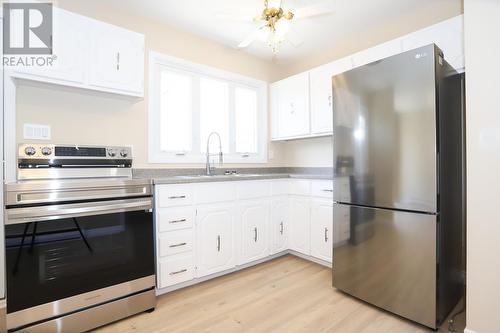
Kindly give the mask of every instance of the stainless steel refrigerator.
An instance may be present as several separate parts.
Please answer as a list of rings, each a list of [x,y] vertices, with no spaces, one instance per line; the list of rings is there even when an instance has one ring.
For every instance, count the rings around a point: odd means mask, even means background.
[[[464,278],[463,272],[462,239],[464,212],[464,140],[463,75],[458,74],[444,59],[441,51],[434,45],[429,45],[354,69],[333,78],[334,118],[334,219],[333,286],[351,295],[384,309],[432,328],[438,327],[461,298]]]

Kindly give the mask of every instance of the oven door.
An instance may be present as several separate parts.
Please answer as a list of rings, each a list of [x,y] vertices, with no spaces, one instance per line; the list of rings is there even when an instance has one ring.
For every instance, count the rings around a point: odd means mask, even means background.
[[[5,229],[6,249],[7,305],[9,327],[18,327],[34,321],[41,320],[152,288],[154,284],[154,253],[152,203],[150,197],[142,198],[28,207],[10,208],[6,209],[6,224]]]

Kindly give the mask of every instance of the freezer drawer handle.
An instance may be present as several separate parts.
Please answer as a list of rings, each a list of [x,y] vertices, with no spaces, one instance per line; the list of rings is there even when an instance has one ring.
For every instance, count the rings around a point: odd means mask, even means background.
[[[184,243],[175,244],[168,246],[171,248],[173,248],[187,245],[187,244],[186,242],[182,242]]]
[[[180,219],[178,220],[172,220],[168,222],[171,224],[186,222],[186,219]]]
[[[169,275],[174,275],[182,273],[187,272],[187,269],[183,269],[181,270],[169,273]]]

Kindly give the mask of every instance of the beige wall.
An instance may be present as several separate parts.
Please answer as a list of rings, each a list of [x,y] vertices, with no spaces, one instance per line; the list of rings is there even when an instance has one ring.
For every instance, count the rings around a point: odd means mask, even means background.
[[[478,333],[492,333],[500,331],[500,264],[497,257],[500,252],[500,219],[498,211],[500,192],[500,178],[498,174],[500,167],[500,109],[498,96],[500,69],[497,64],[500,58],[500,0],[465,0],[465,56],[467,72],[466,88],[467,92],[467,270],[467,328]]]
[[[53,142],[62,143],[99,144],[129,144],[134,146],[136,167],[157,167],[162,165],[147,163],[147,86],[144,99],[129,99],[103,94],[91,93],[73,89],[53,89],[45,87],[20,85],[17,97],[17,141],[22,142],[22,127],[25,122],[51,125]],[[57,5],[68,10],[145,34],[146,38],[146,52],[152,50],[269,82],[276,80],[278,75],[277,66],[269,62],[240,51],[157,22],[125,13],[118,8],[109,8],[95,0],[76,1],[72,0],[58,0]],[[284,165],[283,149],[279,149],[280,144],[269,144],[275,157],[267,164],[271,166]],[[172,168],[182,165],[167,165]]]

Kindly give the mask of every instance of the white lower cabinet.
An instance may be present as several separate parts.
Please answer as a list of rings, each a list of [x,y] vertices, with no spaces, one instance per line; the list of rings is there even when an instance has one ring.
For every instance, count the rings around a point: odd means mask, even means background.
[[[306,255],[310,255],[310,208],[309,199],[307,198],[292,197],[290,200],[290,223],[289,246],[290,249]]]
[[[196,266],[197,268],[196,277],[202,277],[235,267],[236,263],[235,242],[235,227],[234,223],[235,217],[233,202],[228,204],[216,204],[197,207],[196,229],[197,245]]]
[[[159,261],[158,268],[158,288],[164,288],[168,287],[184,282],[189,281],[193,279],[195,275],[194,263],[194,259],[192,253],[187,255],[174,257]]]
[[[237,222],[241,231],[241,257],[238,264],[243,264],[267,257],[269,254],[268,230],[270,214],[269,200],[253,200],[251,201],[243,201],[238,204],[238,217]]]
[[[288,197],[283,198],[273,199],[271,206],[270,236],[271,243],[270,248],[270,253],[273,254],[288,250],[288,246],[289,220],[289,212],[290,206]]]
[[[349,225],[339,221],[333,230],[333,217],[332,182],[323,180],[281,179],[270,181],[257,180],[253,181],[155,185],[155,206],[157,273],[157,287],[160,293],[170,291],[205,279],[211,275],[236,269],[242,265],[249,265],[277,254],[292,250],[324,264],[332,261],[332,244],[349,238]]]
[[[330,262],[332,261],[333,237],[333,202],[329,200],[314,199],[311,205],[311,238],[310,242],[311,246],[311,256],[315,257],[322,260]]]

